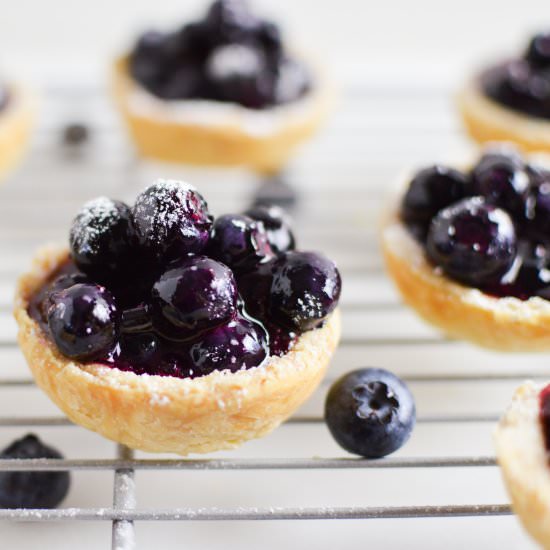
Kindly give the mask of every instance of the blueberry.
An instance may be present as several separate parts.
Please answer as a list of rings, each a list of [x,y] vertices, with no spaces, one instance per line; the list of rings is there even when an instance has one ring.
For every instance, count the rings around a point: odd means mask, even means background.
[[[204,21],[216,38],[218,43],[236,43],[249,40],[254,34],[258,27],[259,21],[250,13],[246,0],[216,0],[211,5]]]
[[[270,56],[277,59],[281,56],[284,47],[280,30],[278,26],[272,22],[268,21],[261,21],[258,31],[258,38],[264,50]]]
[[[175,340],[186,340],[198,337],[203,332],[229,321],[236,314],[237,295],[236,284],[233,274],[227,266],[207,257],[201,256],[190,258],[167,270],[154,285],[152,292],[152,312],[154,328],[167,338]]]
[[[418,230],[415,235],[424,239],[431,220],[440,210],[467,196],[469,190],[467,177],[459,171],[440,165],[435,165],[419,171],[412,180],[403,199],[401,207],[401,215],[403,220],[409,228],[417,226]]]
[[[165,53],[166,35],[156,31],[148,31],[140,37],[129,59],[129,66],[130,74],[139,82],[148,88],[154,87],[160,76]]]
[[[515,284],[521,295],[520,297],[526,299],[532,296],[539,295],[543,297],[550,297],[548,290],[550,286],[550,250],[547,245],[529,242],[522,242],[520,249],[521,264],[516,277]]]
[[[281,255],[274,265],[270,302],[272,316],[279,323],[291,329],[303,332],[314,329],[321,324],[324,320],[336,307],[341,291],[341,280],[339,272],[334,263],[321,254],[310,252],[300,252],[292,251]]]
[[[286,58],[279,63],[277,70],[277,79],[275,85],[274,98],[274,102],[280,104],[288,103],[296,100],[302,97],[310,90],[312,78],[305,65],[294,59]]]
[[[246,309],[253,317],[258,319],[264,323],[268,322],[271,316],[270,305],[271,290],[273,281],[273,275],[275,264],[275,260],[273,259],[259,265],[254,269],[238,275],[238,286],[239,292],[244,301]]]
[[[550,33],[541,33],[534,36],[530,42],[525,55],[525,59],[533,66],[546,69],[546,68],[550,68]]]
[[[536,239],[546,242],[550,242],[550,172],[540,168],[530,167],[531,178],[532,184],[530,190],[530,195],[528,203],[527,216],[528,220],[527,225],[527,229],[529,234]]]
[[[140,242],[146,251],[159,262],[163,263],[186,256],[189,253],[200,253],[207,245],[212,222],[206,203],[201,195],[193,188],[181,182],[170,180],[159,180],[143,192],[137,197],[133,210],[133,217],[136,230]]]
[[[249,368],[261,365],[268,355],[268,338],[265,329],[258,323],[240,316],[227,323],[205,334],[201,340],[193,344],[190,349],[190,357],[193,368],[203,374],[207,374],[215,370],[228,370],[235,372],[244,368]]]
[[[128,365],[129,368],[135,372],[147,372],[151,374],[155,374],[155,370],[161,359],[161,343],[158,336],[152,332],[126,332],[121,335],[120,345],[121,349],[119,358],[119,362]]]
[[[273,102],[273,90],[274,86],[272,73],[268,70],[262,52],[252,47],[240,44],[230,44],[221,46],[212,51],[206,62],[206,75],[216,91],[216,98],[222,101],[237,103],[249,108],[257,109],[262,108]]]
[[[290,224],[283,210],[279,207],[274,205],[270,206],[264,206],[258,205],[246,210],[245,215],[257,221],[262,222],[266,232],[268,241],[271,248],[275,253],[285,252],[295,248],[295,239],[290,227]]]
[[[169,74],[155,89],[155,94],[165,100],[173,100],[193,98],[201,95],[204,84],[200,66],[194,63],[188,63],[180,66]]]
[[[482,197],[472,197],[458,202],[440,212],[432,221],[427,238],[427,251],[429,258],[449,276],[468,285],[475,286],[496,282],[511,266],[516,253],[516,236],[514,226],[510,217],[506,212],[486,202]]]
[[[131,269],[136,251],[136,237],[130,209],[126,204],[103,197],[100,197],[85,204],[75,218],[70,231],[70,247],[71,255],[78,268],[99,282],[106,283],[113,279],[121,279]]]
[[[405,383],[393,374],[383,369],[367,368],[353,371],[343,376],[332,385],[325,402],[325,420],[330,431],[337,443],[349,452],[368,458],[380,458],[396,451],[408,440],[415,425],[416,416],[414,399]]]
[[[525,167],[518,157],[495,153],[489,153],[481,158],[480,163],[472,170],[473,188],[474,194],[485,197],[486,201],[505,210],[520,222],[525,220],[530,179]]]
[[[268,241],[268,236],[262,223],[258,222],[247,216],[239,215],[224,215],[217,218],[214,223],[208,250],[209,255],[224,263],[237,272],[243,272],[256,268],[258,264],[267,261],[274,256]]]
[[[67,495],[70,483],[69,473],[65,471],[53,472],[5,471],[0,473],[0,508],[43,508],[48,509],[57,507]],[[0,453],[0,459],[39,459],[43,458],[56,459],[64,458],[57,450],[44,444],[37,436],[30,434],[15,441]]]
[[[113,296],[103,287],[93,284],[77,284],[66,289],[56,293],[52,297],[52,305],[48,312],[48,323],[52,337],[61,353],[70,358],[80,360],[91,360],[100,358],[112,350],[117,340],[118,332],[118,315]]]

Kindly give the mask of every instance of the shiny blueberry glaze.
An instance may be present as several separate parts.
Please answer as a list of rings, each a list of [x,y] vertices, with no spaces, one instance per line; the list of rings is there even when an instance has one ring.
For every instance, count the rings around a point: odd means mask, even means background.
[[[539,418],[541,425],[543,433],[543,437],[545,446],[547,452],[550,452],[550,384],[543,388],[539,395]]]
[[[289,57],[284,48],[278,27],[271,22],[262,20],[251,13],[245,0],[215,0],[202,20],[190,23],[171,33],[147,32],[140,37],[130,55],[129,68],[133,77],[153,94],[165,100],[190,99],[197,98],[236,103],[252,109],[260,109],[297,100],[311,88],[311,76],[302,64]]]
[[[59,268],[31,298],[28,311],[63,355],[83,363],[92,362],[140,374],[196,378],[218,370],[235,371],[261,365],[268,356],[282,356],[290,350],[301,333],[319,327],[336,306],[340,291],[340,277],[334,264],[319,254],[283,251],[295,242],[282,212],[268,209],[255,212],[269,223],[272,238],[280,247],[277,255],[271,248],[263,221],[240,215],[222,216],[214,223],[201,196],[189,187],[169,181],[169,186],[156,184],[139,196],[133,209],[104,198],[100,214],[87,205],[76,219],[71,232],[72,257]],[[125,254],[129,234],[132,238],[126,265],[117,266],[117,250]],[[83,220],[89,221],[92,227],[88,228]]]
[[[514,149],[498,148],[486,151],[468,174],[467,196],[441,208],[441,194],[418,192],[426,187],[418,184],[425,179],[425,174],[434,173],[434,166],[421,171],[413,179],[401,207],[401,217],[411,233],[425,248],[428,259],[448,276],[464,284],[481,289],[486,293],[498,297],[512,296],[524,300],[534,296],[550,299],[550,172],[539,166],[525,163]],[[436,212],[427,221],[414,216],[414,204],[421,204],[423,212]],[[457,181],[448,179],[449,194]]]
[[[520,58],[505,62],[489,69],[481,75],[480,84],[485,94],[496,101],[516,111],[535,117],[549,119],[550,112],[550,33],[544,33],[535,36],[530,42],[524,55]]]

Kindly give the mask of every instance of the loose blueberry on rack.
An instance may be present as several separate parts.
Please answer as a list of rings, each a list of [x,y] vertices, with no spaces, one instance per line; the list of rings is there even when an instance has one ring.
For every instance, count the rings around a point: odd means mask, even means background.
[[[198,337],[202,332],[209,330],[229,321],[236,314],[237,300],[237,292],[236,283],[232,272],[226,265],[204,256],[192,256],[177,265],[168,269],[153,286],[151,301],[154,328],[166,338],[182,341]]]
[[[258,323],[246,318],[239,316],[228,323],[206,333],[202,339],[192,345],[189,353],[194,370],[202,374],[208,374],[215,370],[229,370],[233,372],[261,365],[269,354],[268,337],[264,328]]]
[[[114,279],[124,277],[127,272],[131,270],[136,247],[136,237],[130,209],[126,204],[103,197],[99,197],[85,204],[77,215],[72,224],[69,237],[71,255],[76,265],[84,272],[99,282],[107,283]]]
[[[505,211],[487,203],[482,197],[472,197],[458,202],[440,212],[432,221],[427,238],[427,256],[448,275],[461,282],[474,286],[496,282],[511,266],[516,253],[516,236],[514,226],[510,217]]]
[[[291,251],[279,256],[274,265],[270,301],[270,309],[273,316],[279,323],[293,330],[303,332],[319,326],[322,322],[335,308],[341,292],[341,280],[340,275],[334,263],[319,253]]]
[[[468,192],[468,178],[460,172],[442,165],[434,165],[420,171],[415,175],[408,188],[401,206],[401,215],[405,223],[410,227],[417,227],[422,241],[425,237],[431,220],[438,211],[467,196]]]
[[[550,33],[542,33],[534,36],[530,42],[525,55],[527,61],[534,66],[545,69],[550,67]]]
[[[65,356],[80,360],[93,360],[107,355],[114,347],[117,340],[119,323],[117,310],[113,296],[108,290],[101,286],[94,284],[77,284],[66,289],[53,294],[51,298],[52,304],[48,312],[48,324],[52,337],[58,348]]]
[[[145,251],[159,262],[164,264],[171,260],[183,257],[190,253],[200,253],[207,245],[212,222],[205,200],[194,188],[181,182],[170,180],[160,180],[138,195],[132,211],[135,227],[139,240]]]
[[[214,223],[208,249],[209,254],[230,267],[237,272],[244,272],[256,268],[260,263],[270,260],[274,255],[268,241],[268,236],[262,223],[258,222],[247,216],[229,214],[218,217]]]
[[[266,232],[268,241],[272,250],[276,253],[286,252],[295,248],[295,239],[290,227],[288,220],[283,210],[279,207],[274,205],[268,206],[257,205],[247,210],[244,214],[257,221],[262,222]]]
[[[478,164],[472,171],[473,187],[474,194],[485,197],[486,201],[506,210],[519,222],[525,221],[527,213],[527,201],[530,188],[530,180],[529,175],[522,161],[518,157],[504,154],[490,153],[483,156]]]
[[[365,368],[353,371],[343,376],[332,385],[325,402],[325,421],[336,442],[349,452],[368,458],[380,458],[396,451],[408,440],[415,425],[416,415],[414,399],[405,383],[393,374],[383,369]]]
[[[45,508],[49,509],[57,507],[67,495],[70,484],[70,477],[67,471],[53,472],[18,472],[2,471],[0,475],[0,508]],[[35,435],[31,434],[15,441],[0,453],[0,459],[60,459],[64,457],[55,449],[46,445]]]

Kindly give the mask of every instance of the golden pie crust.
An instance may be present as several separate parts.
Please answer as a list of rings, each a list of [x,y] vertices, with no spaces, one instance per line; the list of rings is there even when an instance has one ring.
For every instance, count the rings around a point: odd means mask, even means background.
[[[31,93],[22,86],[18,85],[10,85],[8,89],[10,96],[6,105],[0,112],[0,179],[2,179],[12,171],[18,163],[23,155],[29,138],[31,128],[34,120],[36,107],[34,98]]]
[[[262,366],[234,373],[217,371],[195,379],[140,375],[96,364],[80,364],[61,355],[36,322],[27,313],[30,297],[68,257],[67,248],[49,245],[37,252],[31,271],[21,277],[17,287],[14,313],[19,327],[18,342],[37,383],[73,422],[132,448],[150,452],[168,452],[180,454],[203,453],[233,448],[250,439],[264,436],[286,419],[311,395],[323,377],[340,337],[340,319],[338,310],[333,313],[323,327],[301,335],[292,350],[281,357],[272,357]]]
[[[127,67],[127,56],[115,61],[113,73],[113,94],[139,153],[145,157],[167,162],[217,166],[245,166],[262,173],[276,173],[285,166],[298,145],[314,134],[326,117],[333,102],[332,90],[323,79],[319,78],[314,89],[305,98],[290,105],[264,110],[260,112],[235,105],[217,102],[189,101],[169,102],[157,99],[131,78]],[[196,111],[216,107],[216,113],[212,112],[208,122],[204,123],[194,117],[178,117],[168,105],[170,102],[197,106]],[[146,105],[137,106],[136,94],[146,99]]]
[[[497,458],[512,504],[513,509],[528,532],[546,549],[550,549],[550,465],[544,444],[541,426],[539,419],[539,394],[544,386],[526,382],[516,390],[512,402],[498,424],[494,436]]]
[[[483,94],[478,78],[468,83],[458,96],[458,105],[463,121],[468,132],[473,139],[480,143],[485,143],[493,141],[504,141],[513,142],[525,152],[534,151],[550,152],[550,121],[540,118],[533,117],[519,113],[502,105]]]
[[[536,296],[524,301],[511,297],[497,298],[484,293],[477,289],[464,286],[445,276],[439,268],[433,266],[426,258],[422,246],[415,240],[401,221],[398,213],[402,198],[402,192],[392,197],[389,209],[383,223],[382,234],[382,245],[386,266],[405,302],[412,307],[426,320],[440,329],[451,338],[464,339],[484,347],[502,351],[550,351],[550,302]],[[407,177],[399,187],[400,191],[406,189],[411,177]]]

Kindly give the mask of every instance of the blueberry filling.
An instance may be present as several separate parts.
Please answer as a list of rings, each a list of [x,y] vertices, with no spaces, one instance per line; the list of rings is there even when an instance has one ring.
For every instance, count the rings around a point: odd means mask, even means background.
[[[516,111],[535,117],[550,119],[550,33],[543,33],[533,37],[526,51],[521,58],[502,63],[485,71],[481,76],[481,86],[485,94],[492,99]]]
[[[540,166],[525,163],[514,150],[498,149],[487,151],[469,173],[463,173],[441,166],[431,167],[420,171],[412,180],[401,204],[400,216],[412,236],[423,245],[427,258],[450,278],[498,297],[511,296],[525,300],[533,296],[550,299],[550,173]]]
[[[289,351],[301,333],[320,327],[337,305],[341,287],[340,275],[332,261],[317,253],[291,251],[295,242],[286,218],[280,209],[254,209],[252,216],[226,215],[213,219],[203,198],[191,186],[175,181],[159,181],[139,195],[133,207],[103,198],[86,204],[76,217],[70,232],[71,255],[31,298],[28,311],[64,356],[85,363],[97,363],[135,373],[179,377],[199,377],[217,370],[237,371],[261,365],[268,356],[281,356]]]
[[[311,76],[303,65],[289,56],[283,45],[279,28],[271,22],[263,20],[251,13],[245,0],[216,0],[211,6],[203,19],[186,25],[173,33],[147,32],[141,36],[130,55],[129,68],[132,76],[153,94],[165,100],[192,99],[197,98],[236,103],[252,109],[260,109],[297,100],[311,88]]]
[[[546,385],[542,390],[539,395],[539,420],[541,424],[543,434],[543,438],[546,451],[550,454],[550,385]]]

